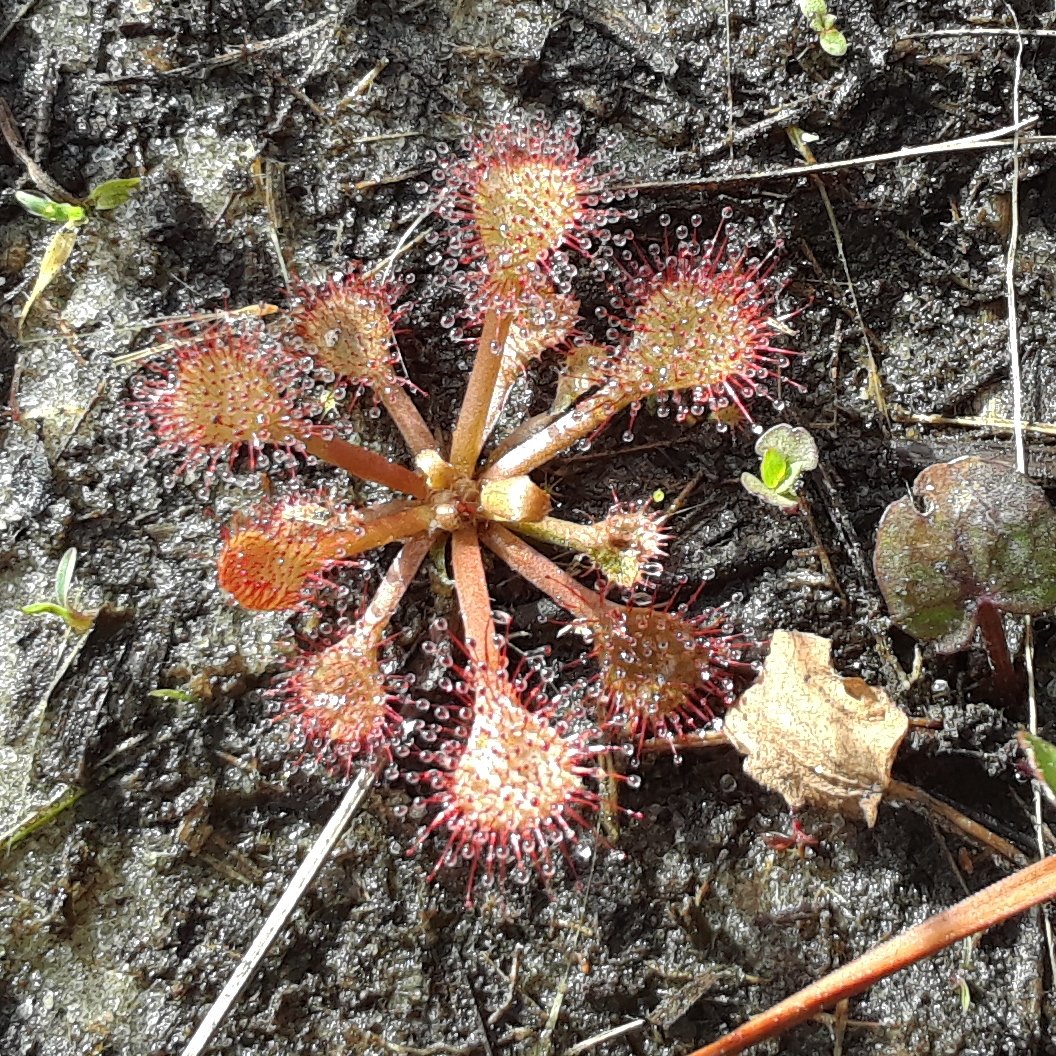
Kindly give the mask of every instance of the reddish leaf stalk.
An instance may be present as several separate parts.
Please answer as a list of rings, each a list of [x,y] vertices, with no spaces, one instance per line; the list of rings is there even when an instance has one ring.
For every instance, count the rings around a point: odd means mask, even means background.
[[[990,601],[982,599],[977,606],[976,621],[986,646],[994,672],[994,683],[998,693],[1006,704],[1014,704],[1018,697],[1019,681],[1016,675],[1009,651],[1001,613],[999,609]]]
[[[588,553],[606,544],[597,523],[585,524],[571,522],[555,517],[547,516],[537,521],[518,524],[518,531],[535,539],[581,553]]]
[[[391,385],[375,392],[396,425],[413,456],[424,450],[434,449],[437,444],[432,432],[405,388],[399,385]]]
[[[397,492],[405,493],[423,501],[427,496],[428,490],[421,476],[405,467],[392,462],[375,452],[337,437],[327,438],[315,433],[303,439],[304,448],[308,453],[361,479],[381,484]]]
[[[584,399],[557,420],[553,421],[512,449],[505,452],[489,466],[482,475],[482,479],[496,479],[528,473],[544,464],[577,442],[600,430],[619,410],[633,402],[633,396],[624,401],[603,390]]]
[[[431,536],[424,536],[407,541],[390,565],[373,596],[357,623],[357,630],[372,635],[378,642],[390,622],[433,542]]]
[[[546,349],[556,347],[567,341],[573,333],[579,318],[579,302],[575,298],[556,292],[546,299],[546,311],[539,317],[518,317],[511,326],[504,349],[502,361],[492,394],[483,433],[485,438],[490,436],[502,413],[513,385],[525,372],[529,364],[540,357]]]
[[[401,539],[409,539],[430,530],[432,523],[432,510],[429,506],[411,505],[397,500],[364,511],[363,520],[359,529],[348,532],[347,553],[362,553]]]
[[[937,953],[960,940],[992,927],[1039,904],[1056,898],[1056,856],[1050,856],[1001,880],[901,934],[876,946],[860,957],[774,1006],[722,1038],[695,1051],[691,1056],[733,1056],[811,1018],[821,1010],[863,992],[875,983],[899,970]]]
[[[476,527],[466,526],[453,532],[451,546],[453,576],[464,627],[464,635],[472,657],[492,671],[506,670],[501,656],[491,610],[491,604]]]
[[[481,535],[481,540],[512,569],[550,597],[569,612],[578,617],[598,616],[604,613],[605,602],[597,595],[587,590],[576,580],[543,555],[508,530],[492,523]]]
[[[520,520],[516,529],[524,536],[566,548],[588,557],[597,571],[607,583],[628,589],[645,582],[660,570],[659,560],[663,555],[668,536],[663,530],[664,517],[648,512],[648,503],[632,504],[616,503],[603,519],[588,525],[547,516],[534,521]]]
[[[450,462],[460,473],[471,473],[483,447],[489,407],[502,363],[505,345],[512,321],[512,315],[489,309],[485,314],[474,363],[452,439]]]

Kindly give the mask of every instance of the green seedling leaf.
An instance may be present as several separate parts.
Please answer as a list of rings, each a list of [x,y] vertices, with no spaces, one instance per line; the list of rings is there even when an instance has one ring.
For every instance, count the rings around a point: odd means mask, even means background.
[[[1025,730],[1020,730],[1018,737],[1019,743],[1034,777],[1040,782],[1050,801],[1056,804],[1056,746],[1049,742]]]
[[[98,610],[81,611],[52,602],[41,602],[23,606],[20,610],[27,615],[52,615],[62,619],[75,634],[86,634],[92,627]]]
[[[63,554],[58,566],[55,583],[55,595],[58,605],[64,608],[69,608],[69,591],[75,574],[77,558],[77,549],[72,547]]]
[[[87,199],[88,204],[96,210],[103,211],[111,210],[124,204],[141,182],[140,176],[135,178],[111,179],[91,189]]]
[[[196,698],[195,694],[186,690],[163,688],[159,688],[148,691],[147,696],[152,698],[168,700],[173,700],[186,703],[194,701]]]
[[[770,428],[760,435],[755,444],[755,452],[764,458],[768,451],[776,451],[783,456],[789,467],[789,476],[797,478],[804,472],[818,468],[818,448],[809,431],[801,427],[794,427],[783,422]]]
[[[979,607],[985,602],[1006,613],[1039,614],[1056,607],[1056,514],[1039,487],[1007,463],[971,456],[927,467],[913,483],[913,498],[901,498],[886,509],[878,528],[873,568],[894,623],[921,641],[933,641],[940,652],[955,652],[968,646],[976,627]]]
[[[834,57],[843,57],[848,49],[847,39],[836,26],[836,16],[828,12],[826,0],[798,0],[801,13],[808,19],[810,27],[818,34],[819,43],[823,51]]]
[[[86,211],[82,206],[56,202],[49,198],[21,191],[15,191],[15,198],[23,208],[32,214],[54,223],[65,223],[80,224],[85,220],[87,215]]]
[[[781,423],[765,431],[758,439],[754,448],[761,458],[759,477],[749,473],[741,473],[741,485],[750,493],[770,504],[787,511],[793,510],[799,506],[800,501],[796,491],[799,479],[804,472],[815,469],[819,463],[816,442],[806,429]]]
[[[823,50],[829,55],[835,57],[843,57],[848,49],[848,44],[843,32],[831,25],[819,34],[819,42]]]
[[[95,609],[82,611],[73,604],[70,598],[70,591],[76,568],[77,556],[77,549],[72,547],[65,551],[58,565],[55,582],[55,601],[34,603],[22,607],[21,611],[27,615],[52,615],[62,619],[75,634],[86,634],[91,628],[99,611]]]
[[[39,272],[29,296],[20,314],[17,331],[21,335],[25,322],[37,300],[63,268],[72,252],[79,233],[79,224],[67,223],[54,234],[47,247],[41,261]]]
[[[54,615],[64,620],[68,620],[69,612],[68,607],[52,602],[41,602],[34,603],[21,607],[21,613],[28,615]]]
[[[46,804],[30,812],[28,816],[16,822],[0,834],[0,850],[6,852],[49,824],[56,818],[75,804],[85,795],[87,790],[78,786],[61,786]]]
[[[771,448],[765,451],[761,461],[761,480],[768,489],[777,490],[787,481],[792,472],[792,468],[784,454],[775,448]]]
[[[781,491],[770,488],[760,478],[745,472],[741,474],[740,481],[746,491],[765,502],[787,512],[792,512],[799,508],[799,499],[794,494],[790,496]]]

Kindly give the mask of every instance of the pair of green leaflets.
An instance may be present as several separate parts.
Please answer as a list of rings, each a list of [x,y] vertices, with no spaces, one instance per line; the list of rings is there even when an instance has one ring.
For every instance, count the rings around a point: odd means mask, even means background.
[[[802,14],[809,19],[811,28],[817,32],[820,46],[831,57],[843,57],[849,48],[846,38],[836,25],[836,17],[828,12],[826,0],[798,0]]]
[[[112,210],[124,204],[142,180],[136,177],[109,180],[94,187],[85,199],[77,203],[56,202],[50,198],[22,191],[15,191],[16,199],[28,212],[49,222],[61,225],[46,247],[34,285],[19,317],[18,327],[20,335],[34,304],[62,269],[71,255],[81,229],[94,214]]]

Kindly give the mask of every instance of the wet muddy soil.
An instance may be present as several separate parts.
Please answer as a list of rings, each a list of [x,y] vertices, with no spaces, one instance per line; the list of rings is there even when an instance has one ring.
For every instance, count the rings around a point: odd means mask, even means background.
[[[902,709],[939,727],[909,736],[895,771],[1033,854],[1032,800],[1012,747],[1027,710],[995,706],[982,649],[940,658],[889,627],[869,566],[876,521],[925,464],[971,452],[1013,457],[1007,433],[962,420],[1011,413],[1006,287],[1014,179],[1011,138],[889,162],[854,159],[1000,130],[1019,115],[1036,119],[1019,142],[1015,268],[1025,418],[1056,424],[1056,151],[1056,38],[1012,35],[1004,2],[833,2],[849,52],[827,57],[793,2],[549,0],[316,3],[1,0],[0,85],[35,161],[76,196],[110,177],[144,176],[129,204],[84,229],[70,260],[18,335],[18,318],[51,230],[0,195],[0,813],[7,831],[66,789],[80,798],[4,852],[0,865],[0,1051],[16,1056],[178,1054],[340,799],[345,783],[293,750],[265,695],[288,653],[297,621],[231,608],[214,583],[218,526],[256,494],[236,478],[206,490],[154,455],[127,413],[131,367],[113,360],[151,343],[151,320],[281,301],[285,268],[310,276],[389,254],[421,215],[437,149],[517,108],[578,120],[584,150],[602,148],[626,185],[640,188],[633,227],[646,240],[698,213],[709,231],[727,210],[733,245],[775,255],[794,356],[780,409],[762,404],[757,420],[808,426],[822,453],[806,493],[836,580],[828,578],[805,522],[759,505],[736,482],[755,462],[751,434],[640,416],[627,443],[618,422],[591,448],[551,465],[547,482],[566,512],[599,516],[611,500],[693,489],[676,521],[662,589],[708,581],[698,605],[727,604],[733,623],[760,644],[779,626],[830,636],[838,670],[886,687]],[[396,785],[374,792],[213,1042],[215,1053],[563,1054],[603,1031],[638,1024],[597,1052],[685,1053],[878,942],[1005,874],[1008,866],[924,816],[883,804],[875,829],[815,812],[802,819],[821,844],[804,857],[771,848],[765,834],[789,829],[786,805],[748,779],[730,748],[649,760],[616,844],[568,874],[463,905],[464,873],[427,883],[429,856],[406,857],[415,827],[397,816],[407,793]],[[828,1021],[805,1025],[765,1051],[795,1054],[1054,1054],[1056,1011],[1040,913],[1030,914],[890,978],[853,1003],[841,1042]],[[441,325],[456,301],[420,243],[399,260],[417,279],[401,349],[432,426],[449,428],[469,355]],[[88,637],[19,610],[50,595],[59,556],[76,546],[83,603],[107,607]],[[426,683],[432,670],[420,647],[448,603],[423,580],[408,597],[396,646]],[[535,646],[554,642],[557,611],[497,570],[493,598]],[[1034,625],[1040,731],[1056,736],[1056,625]],[[1027,434],[1027,467],[1044,486],[1056,487],[1053,427]],[[819,179],[775,173],[800,162],[786,129],[802,129],[818,162],[847,162]],[[396,433],[361,406],[353,424],[379,450],[399,451]],[[1017,2],[1024,30],[1056,29],[1050,6]],[[0,188],[30,187],[23,167],[0,145]],[[525,385],[523,407],[547,405],[546,370]],[[302,485],[329,479],[305,469]]]

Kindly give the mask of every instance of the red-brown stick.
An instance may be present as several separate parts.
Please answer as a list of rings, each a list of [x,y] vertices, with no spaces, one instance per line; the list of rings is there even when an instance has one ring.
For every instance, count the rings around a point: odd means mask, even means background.
[[[1001,880],[896,937],[879,944],[860,957],[762,1013],[724,1037],[695,1051],[691,1056],[733,1056],[794,1026],[809,1019],[822,1009],[862,992],[881,979],[942,950],[962,939],[994,926],[1038,904],[1056,898],[1056,856],[1051,856]]]

